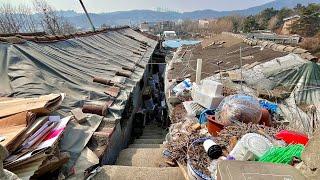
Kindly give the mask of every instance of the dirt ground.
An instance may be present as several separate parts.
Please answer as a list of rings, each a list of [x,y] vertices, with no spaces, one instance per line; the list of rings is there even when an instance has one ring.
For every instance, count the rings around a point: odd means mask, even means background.
[[[254,47],[247,45],[237,38],[227,35],[219,35],[215,35],[209,39],[203,40],[202,44],[196,46],[184,48],[187,53],[180,53],[183,55],[182,62],[174,63],[173,65],[174,69],[171,74],[172,78],[180,78],[185,76],[189,74],[191,75],[191,80],[194,81],[195,80],[196,62],[197,59],[203,59],[202,74],[202,79],[213,75],[219,70],[218,66],[215,64],[219,61],[224,61],[220,66],[222,70],[225,70],[233,68],[240,68],[240,46],[242,49],[242,65],[251,64],[257,62],[266,62],[276,58],[281,57],[287,55],[287,53],[278,52],[267,48],[261,49],[261,47]],[[213,42],[222,41],[226,42],[221,45],[214,45],[207,48],[202,48],[207,46]]]

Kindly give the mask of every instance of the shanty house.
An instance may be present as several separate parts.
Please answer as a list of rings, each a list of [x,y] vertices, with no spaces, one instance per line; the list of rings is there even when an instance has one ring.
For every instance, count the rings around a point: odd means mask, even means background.
[[[63,164],[64,173],[70,176],[72,168],[81,178],[85,169],[74,169],[79,159],[86,165],[81,168],[88,168],[91,164],[86,154],[93,154],[101,164],[110,164],[114,163],[120,150],[127,146],[132,127],[132,115],[141,107],[141,95],[147,80],[147,74],[152,71],[147,64],[152,58],[158,42],[143,35],[128,27],[105,29],[93,32],[86,32],[67,35],[51,36],[47,35],[37,36],[23,35],[23,34],[0,38],[0,62],[1,66],[0,85],[0,98],[20,98],[35,97],[55,93],[66,93],[65,98],[60,107],[54,114],[64,117],[70,115],[74,115],[74,119],[69,122],[59,143],[58,151],[70,153],[70,158],[68,162]],[[52,160],[52,154],[40,154],[46,158],[35,158],[36,165],[32,168],[23,168],[29,163],[19,166],[12,166],[9,170],[15,173],[21,178],[29,178],[34,175],[38,176],[51,171],[54,166]],[[84,119],[76,119],[84,114]]]

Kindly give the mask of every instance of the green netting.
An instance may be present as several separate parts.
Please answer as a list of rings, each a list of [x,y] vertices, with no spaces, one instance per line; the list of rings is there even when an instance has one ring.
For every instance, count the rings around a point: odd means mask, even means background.
[[[304,150],[304,146],[302,145],[290,145],[286,147],[276,147],[272,148],[263,155],[259,160],[259,162],[282,163],[280,164],[290,164],[292,161],[293,157],[301,158],[302,151]]]

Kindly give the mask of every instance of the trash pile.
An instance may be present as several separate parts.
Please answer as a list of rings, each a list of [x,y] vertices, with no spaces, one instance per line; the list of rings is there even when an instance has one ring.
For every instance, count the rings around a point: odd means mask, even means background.
[[[224,84],[219,81],[208,78],[203,80],[200,84],[192,83],[187,79],[181,82],[177,82],[170,90],[171,100],[174,96],[182,101],[172,103],[171,119],[173,120],[166,138],[165,147],[167,148],[164,154],[170,164],[184,165],[188,172],[189,179],[271,179],[277,177],[300,179],[305,179],[306,173],[302,171],[301,164],[304,164],[304,168],[308,169],[309,174],[316,174],[316,169],[311,169],[310,162],[309,164],[303,159],[305,151],[308,151],[308,143],[312,136],[299,132],[295,131],[291,128],[286,120],[286,114],[281,111],[280,105],[279,101],[272,102],[268,100],[228,87],[224,87]],[[180,97],[189,97],[184,102]]]
[[[51,94],[33,98],[0,98],[0,145],[6,149],[4,154],[0,155],[3,157],[3,167],[17,175],[18,177],[28,179],[32,176],[35,178],[45,174],[56,170],[69,160],[70,156],[65,153],[61,153],[59,149],[58,144],[65,129],[68,123],[71,119],[71,116],[62,118],[59,116],[50,116],[48,115],[59,108],[65,96],[64,94]]]

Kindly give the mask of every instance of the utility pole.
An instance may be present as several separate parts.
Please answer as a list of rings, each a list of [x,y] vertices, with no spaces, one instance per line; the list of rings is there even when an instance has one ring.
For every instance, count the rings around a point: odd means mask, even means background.
[[[218,61],[216,64],[218,65],[220,78],[220,82],[222,83],[222,77],[220,64],[224,63],[222,62],[224,61]]]
[[[243,93],[243,72],[242,65],[243,67],[242,60],[242,48],[240,45],[240,64],[241,78],[241,90]]]
[[[199,85],[201,80],[202,66],[202,59],[197,59],[197,63],[196,74],[196,84],[198,84]]]
[[[93,24],[87,11],[82,1],[83,0],[79,0],[80,3],[88,19],[88,20],[92,27],[92,30],[95,31],[95,28]]]

